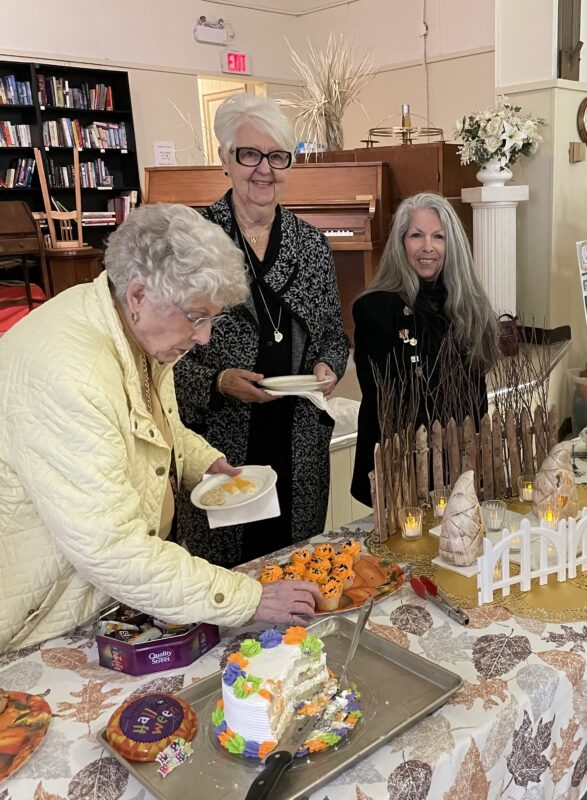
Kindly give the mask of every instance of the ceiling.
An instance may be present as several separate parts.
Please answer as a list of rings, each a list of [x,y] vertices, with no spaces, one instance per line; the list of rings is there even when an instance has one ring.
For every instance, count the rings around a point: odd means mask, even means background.
[[[271,13],[294,16],[303,16],[317,12],[325,9],[348,5],[359,1],[357,0],[222,0],[219,3],[214,0],[206,0],[204,1],[216,4],[254,10],[258,10]]]

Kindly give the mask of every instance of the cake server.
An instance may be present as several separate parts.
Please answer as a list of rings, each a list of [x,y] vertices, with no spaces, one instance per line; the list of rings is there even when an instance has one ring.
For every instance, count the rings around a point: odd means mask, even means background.
[[[345,688],[344,682],[346,678],[346,674],[349,666],[353,658],[357,648],[361,634],[365,627],[373,607],[374,599],[371,595],[365,601],[361,607],[345,663],[339,679],[339,685],[341,689]]]
[[[265,759],[265,767],[251,785],[246,796],[245,800],[266,800],[270,797],[279,781],[283,775],[291,765],[297,751],[308,737],[312,730],[318,723],[322,715],[313,716],[296,716],[286,727],[275,750],[269,753]]]

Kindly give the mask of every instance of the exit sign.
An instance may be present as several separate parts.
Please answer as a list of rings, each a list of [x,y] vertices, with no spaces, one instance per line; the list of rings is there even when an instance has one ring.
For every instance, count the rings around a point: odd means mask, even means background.
[[[246,54],[232,51],[228,51],[221,54],[221,68],[224,73],[247,75],[252,75],[252,61],[250,56]]]

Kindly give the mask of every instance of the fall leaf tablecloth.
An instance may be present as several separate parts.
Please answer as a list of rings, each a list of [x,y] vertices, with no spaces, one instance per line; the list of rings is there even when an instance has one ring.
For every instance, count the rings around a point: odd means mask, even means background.
[[[461,675],[465,685],[448,704],[310,796],[310,800],[513,800],[580,800],[587,789],[587,624],[554,624],[514,617],[507,609],[490,607],[471,610],[469,628],[462,628],[420,598],[407,586],[374,606],[369,627],[375,633]],[[151,800],[151,795],[99,745],[95,735],[106,724],[114,708],[128,697],[147,691],[178,691],[223,666],[228,653],[245,637],[245,630],[223,632],[222,643],[189,667],[152,676],[131,677],[99,667],[93,631],[89,628],[0,657],[0,687],[44,695],[55,717],[44,743],[27,764],[0,786],[0,800]],[[347,529],[320,536],[316,540],[367,536],[367,524],[358,529]],[[266,559],[239,568],[254,573]],[[204,787],[194,791],[193,798],[208,798]]]

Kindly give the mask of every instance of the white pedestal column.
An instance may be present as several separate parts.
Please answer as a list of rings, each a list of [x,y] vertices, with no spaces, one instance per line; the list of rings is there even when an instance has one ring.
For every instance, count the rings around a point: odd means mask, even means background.
[[[527,200],[529,196],[528,186],[509,186],[491,187],[482,186],[461,190],[461,200],[473,206],[473,255],[478,274],[496,313],[516,313],[516,209],[518,202]]]

